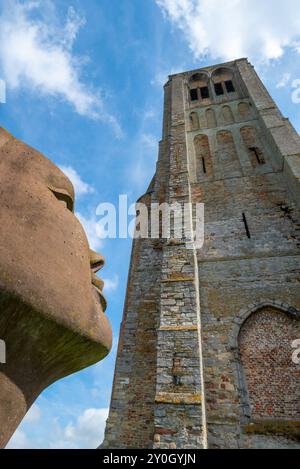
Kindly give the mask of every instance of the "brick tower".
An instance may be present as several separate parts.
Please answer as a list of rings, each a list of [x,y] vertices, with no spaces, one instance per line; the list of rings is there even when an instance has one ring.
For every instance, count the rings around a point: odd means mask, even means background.
[[[200,202],[205,204],[205,241],[202,249],[187,249],[183,239],[135,239],[133,245],[126,300],[121,328],[110,410],[103,448],[299,448],[300,412],[300,366],[292,358],[294,341],[300,338],[300,314],[299,230],[300,160],[300,139],[288,120],[284,118],[251,65],[245,58],[232,62],[170,76],[165,88],[163,131],[156,173],[147,192],[139,201],[150,207],[151,203]]]

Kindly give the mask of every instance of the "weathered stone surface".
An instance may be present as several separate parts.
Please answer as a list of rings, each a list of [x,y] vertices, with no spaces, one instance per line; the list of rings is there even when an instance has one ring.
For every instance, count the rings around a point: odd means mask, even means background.
[[[94,275],[103,266],[104,260],[100,255],[90,250],[84,230],[73,212],[74,191],[71,182],[53,163],[37,151],[15,138],[0,127],[0,337],[6,344],[6,363],[0,363],[0,447],[4,447],[30,407],[42,391],[57,380],[96,362],[105,357],[111,348],[112,333],[108,319],[104,314],[106,303],[102,293],[103,282]]]

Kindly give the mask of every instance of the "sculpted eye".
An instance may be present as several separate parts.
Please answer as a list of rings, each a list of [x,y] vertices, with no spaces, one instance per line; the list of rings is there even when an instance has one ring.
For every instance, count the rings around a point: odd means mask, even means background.
[[[72,198],[68,193],[63,190],[58,191],[51,188],[49,188],[54,195],[57,199],[59,201],[63,204],[64,204],[66,208],[73,212],[74,207],[74,203]]]

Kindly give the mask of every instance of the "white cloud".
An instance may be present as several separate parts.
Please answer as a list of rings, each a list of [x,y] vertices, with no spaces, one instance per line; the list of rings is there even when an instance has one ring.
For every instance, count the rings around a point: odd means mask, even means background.
[[[300,52],[300,41],[296,41],[294,44],[295,49],[299,54]]]
[[[41,416],[41,412],[40,408],[37,404],[33,404],[26,416],[24,420],[24,422],[31,424],[39,421]]]
[[[86,410],[76,418],[75,422],[70,422],[63,426],[59,424],[56,418],[52,418],[48,423],[48,428],[52,430],[43,435],[42,439],[35,437],[35,445],[29,437],[32,429],[28,426],[17,430],[7,446],[7,449],[33,449],[37,448],[62,449],[96,449],[103,441],[106,422],[109,410],[108,408],[101,408],[99,409],[91,408]],[[44,437],[48,435],[48,439]],[[45,433],[45,428],[42,429]]]
[[[227,60],[243,57],[248,57],[256,62],[280,58],[283,54],[287,46],[297,47],[297,41],[300,35],[300,12],[298,0],[227,0],[226,3],[219,0],[155,0],[164,13],[183,33],[196,59],[208,54],[215,58]]]
[[[95,216],[86,217],[77,211],[76,215],[85,230],[91,249],[96,250],[100,249],[102,245],[103,235],[104,231],[103,230],[103,226],[99,220],[97,220]]]
[[[300,104],[300,79],[295,79],[292,84],[292,87],[294,90],[292,94],[292,102],[295,104]]]
[[[29,439],[26,431],[22,428],[18,428],[15,432],[8,444],[6,449],[28,449],[32,448],[32,444]],[[33,404],[28,412],[22,422],[22,426],[25,425],[29,426],[37,424],[40,420],[41,416],[41,412],[40,408],[37,404]]]
[[[168,76],[171,75],[182,72],[185,68],[184,65],[180,65],[176,67],[174,67],[174,66],[169,69],[158,69],[150,82],[150,84],[154,86],[158,86],[160,88],[164,86],[168,80]]]
[[[155,148],[151,148],[141,144],[139,148],[137,144],[136,146],[137,150],[135,150],[136,160],[127,168],[127,173],[131,188],[134,187],[139,194],[143,194],[146,190],[151,181],[152,178],[155,173],[155,165],[157,157],[157,152]]]
[[[282,77],[278,83],[276,84],[276,88],[285,88],[288,84],[291,78],[291,74],[289,73],[284,73]]]
[[[6,102],[6,84],[4,80],[2,79],[0,79],[0,104],[5,104]]]
[[[75,424],[69,423],[64,430],[63,435],[64,439],[63,444],[64,444],[63,448],[69,447],[85,449],[95,449],[103,442],[106,421],[108,416],[109,409],[95,409],[91,408],[84,411],[82,415],[79,416]],[[60,448],[62,441],[57,444],[53,443],[50,447],[54,448]]]
[[[60,168],[63,172],[70,180],[74,186],[75,194],[78,198],[79,197],[86,194],[94,192],[94,188],[90,185],[82,180],[80,176],[73,167],[69,166],[65,166],[61,165]]]
[[[158,146],[158,144],[156,136],[150,133],[141,132],[140,141],[141,145],[149,147],[150,149],[157,148]]]
[[[134,157],[127,166],[125,179],[130,183],[130,187],[126,188],[126,192],[130,197],[132,194],[132,188],[135,195],[135,197],[145,192],[155,173],[159,143],[161,132],[160,114],[157,111],[157,104],[152,101],[151,105],[146,105],[143,111],[139,111],[139,115],[143,116],[140,120],[140,125],[132,141],[130,152]]]
[[[6,447],[6,449],[30,449],[31,445],[29,440],[25,431],[18,429],[17,429],[13,436]]]
[[[118,287],[119,283],[119,278],[116,274],[114,277],[110,279],[108,278],[103,278],[104,286],[104,291],[107,292],[115,291]]]
[[[144,121],[151,120],[157,116],[157,112],[155,112],[155,110],[151,108],[147,109],[144,113],[144,116],[143,117]]]
[[[112,125],[117,135],[121,136],[122,132],[118,123],[115,118],[105,111],[102,100],[98,93],[93,92],[80,78],[80,72],[85,61],[73,55],[72,50],[80,28],[85,24],[85,19],[79,16],[72,7],[69,8],[66,20],[63,26],[58,21],[53,0],[44,0],[28,1],[24,3],[17,0],[7,0],[4,4],[1,21],[0,40],[0,61],[3,77],[6,81],[8,87],[14,89],[27,87],[44,95],[62,98],[73,106],[78,114],[96,119],[100,119]]]

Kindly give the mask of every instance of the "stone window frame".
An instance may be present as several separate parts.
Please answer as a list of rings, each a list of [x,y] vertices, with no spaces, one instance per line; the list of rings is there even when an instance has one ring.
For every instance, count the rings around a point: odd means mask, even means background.
[[[254,303],[248,305],[241,310],[239,312],[233,321],[233,326],[229,340],[229,349],[233,352],[236,370],[236,375],[238,387],[238,393],[240,400],[240,406],[242,410],[241,417],[241,423],[244,424],[248,423],[251,419],[251,409],[245,374],[241,359],[239,348],[239,336],[242,326],[249,317],[256,312],[264,308],[271,307],[286,314],[290,317],[294,319],[300,320],[300,310],[297,309],[279,300],[268,300],[260,302]]]
[[[198,72],[194,72],[189,78],[187,83],[188,91],[188,99],[190,107],[195,107],[196,105],[200,105],[204,103],[208,103],[211,101],[212,91],[210,85],[210,78],[208,72],[201,70]],[[202,98],[200,90],[203,86],[207,87],[209,95],[208,98]],[[191,100],[191,90],[195,90],[197,94],[197,100]],[[202,83],[202,86],[199,84]]]
[[[184,85],[186,89],[186,97],[189,108],[201,107],[235,101],[238,99],[249,99],[248,93],[244,90],[242,79],[239,72],[234,64],[230,65],[226,64],[227,65],[216,66],[209,69],[199,69],[196,71],[189,72],[184,81]],[[230,76],[229,79],[233,84],[235,91],[233,92],[228,92],[224,82],[228,80],[217,80],[222,86],[224,93],[223,95],[217,96],[215,92],[216,75],[222,70],[227,71]],[[197,86],[193,87],[193,82],[196,83],[198,77],[205,78],[205,86],[207,86],[209,91],[209,98],[203,100],[200,95],[200,87]],[[191,100],[190,95],[190,91],[192,88],[197,90],[198,99],[194,101]]]
[[[213,93],[214,103],[219,104],[223,102],[231,101],[232,100],[236,100],[239,93],[238,81],[236,77],[236,71],[234,67],[224,66],[218,66],[212,70],[210,74],[210,80]],[[234,88],[234,92],[229,92],[225,84],[226,81],[231,81]],[[215,89],[215,85],[220,85],[223,90],[223,94],[219,95],[217,94]],[[218,78],[218,74],[222,74],[227,72],[228,76],[227,80],[222,78],[222,79]]]

